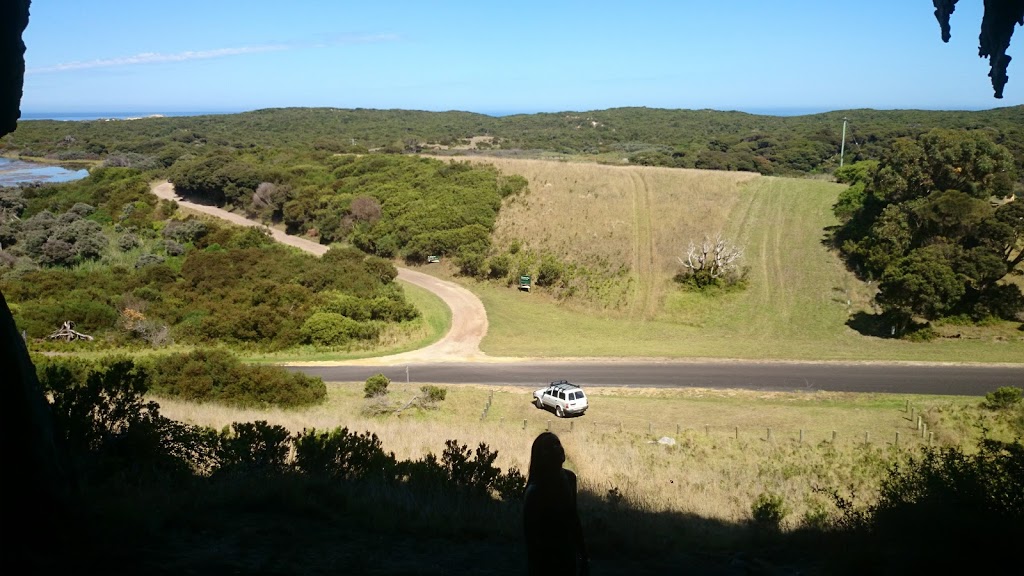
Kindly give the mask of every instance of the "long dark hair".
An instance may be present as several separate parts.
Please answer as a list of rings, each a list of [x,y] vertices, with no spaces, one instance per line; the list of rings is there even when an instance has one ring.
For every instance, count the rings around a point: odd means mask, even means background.
[[[543,432],[534,440],[531,451],[531,457],[528,476],[528,484],[550,484],[556,482],[561,484],[565,482],[562,467],[565,457],[564,450],[558,437],[553,432]]]

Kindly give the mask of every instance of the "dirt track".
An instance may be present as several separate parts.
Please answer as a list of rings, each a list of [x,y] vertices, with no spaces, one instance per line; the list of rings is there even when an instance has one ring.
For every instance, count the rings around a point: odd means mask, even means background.
[[[442,339],[425,348],[400,354],[370,359],[342,362],[346,364],[364,363],[377,365],[400,364],[412,362],[460,362],[489,360],[478,348],[488,329],[486,312],[481,301],[469,291],[453,283],[402,267],[398,267],[398,279],[434,293],[448,305],[452,313],[452,326]],[[151,189],[158,198],[176,201],[181,207],[223,219],[241,226],[263,226],[263,224],[216,207],[187,201],[178,195],[169,181],[152,182]],[[306,239],[286,234],[282,231],[271,229],[272,237],[277,241],[319,256],[327,251],[328,247]],[[343,363],[315,363],[323,365]]]

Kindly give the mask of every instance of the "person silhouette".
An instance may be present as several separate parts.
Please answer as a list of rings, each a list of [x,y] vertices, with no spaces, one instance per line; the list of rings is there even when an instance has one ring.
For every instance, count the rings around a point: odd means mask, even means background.
[[[527,551],[528,574],[532,576],[589,574],[589,560],[577,507],[577,478],[574,472],[562,468],[565,458],[565,452],[559,439],[553,432],[543,432],[535,439],[532,446],[530,463],[523,507],[523,525]]]

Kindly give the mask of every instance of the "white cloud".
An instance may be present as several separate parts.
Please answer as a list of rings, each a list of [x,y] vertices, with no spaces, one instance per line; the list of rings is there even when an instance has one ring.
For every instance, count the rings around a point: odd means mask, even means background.
[[[209,59],[248,54],[289,50],[290,46],[281,44],[277,45],[251,46],[200,51],[188,51],[172,54],[155,53],[151,52],[122,57],[84,61],[76,61],[48,66],[27,69],[25,73],[47,73],[71,71],[100,68],[107,68],[139,65]]]
[[[196,60],[211,59],[258,53],[282,51],[305,47],[301,44],[272,44],[197,51],[188,51],[171,54],[148,52],[130,56],[62,63],[54,65],[30,68],[26,70],[27,74],[53,73],[102,68],[108,68],[152,64],[182,62]],[[373,35],[345,36],[323,43],[317,43],[305,45],[317,48],[327,47],[333,45],[345,45],[399,41],[399,36],[394,34],[375,34]]]

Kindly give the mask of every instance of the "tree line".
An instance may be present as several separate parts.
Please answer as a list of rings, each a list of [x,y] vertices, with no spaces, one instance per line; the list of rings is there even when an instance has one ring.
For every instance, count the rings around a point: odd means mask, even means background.
[[[915,138],[934,128],[982,130],[1011,151],[1018,167],[1024,166],[1024,105],[983,111],[847,110],[788,117],[750,114],[732,111],[620,108],[592,111],[527,114],[500,117],[464,112],[315,108],[267,109],[235,114],[87,122],[21,121],[16,132],[0,140],[0,152],[68,160],[112,158],[125,165],[146,158],[147,167],[166,167],[207,147],[229,147],[239,150],[273,147],[320,151],[329,153],[406,152],[462,154],[471,152],[455,150],[475,136],[491,136],[486,154],[526,151],[548,151],[594,158],[600,161],[645,165],[747,171],[778,175],[829,173],[840,165],[843,118],[849,118],[844,162],[878,159],[898,138]]]

